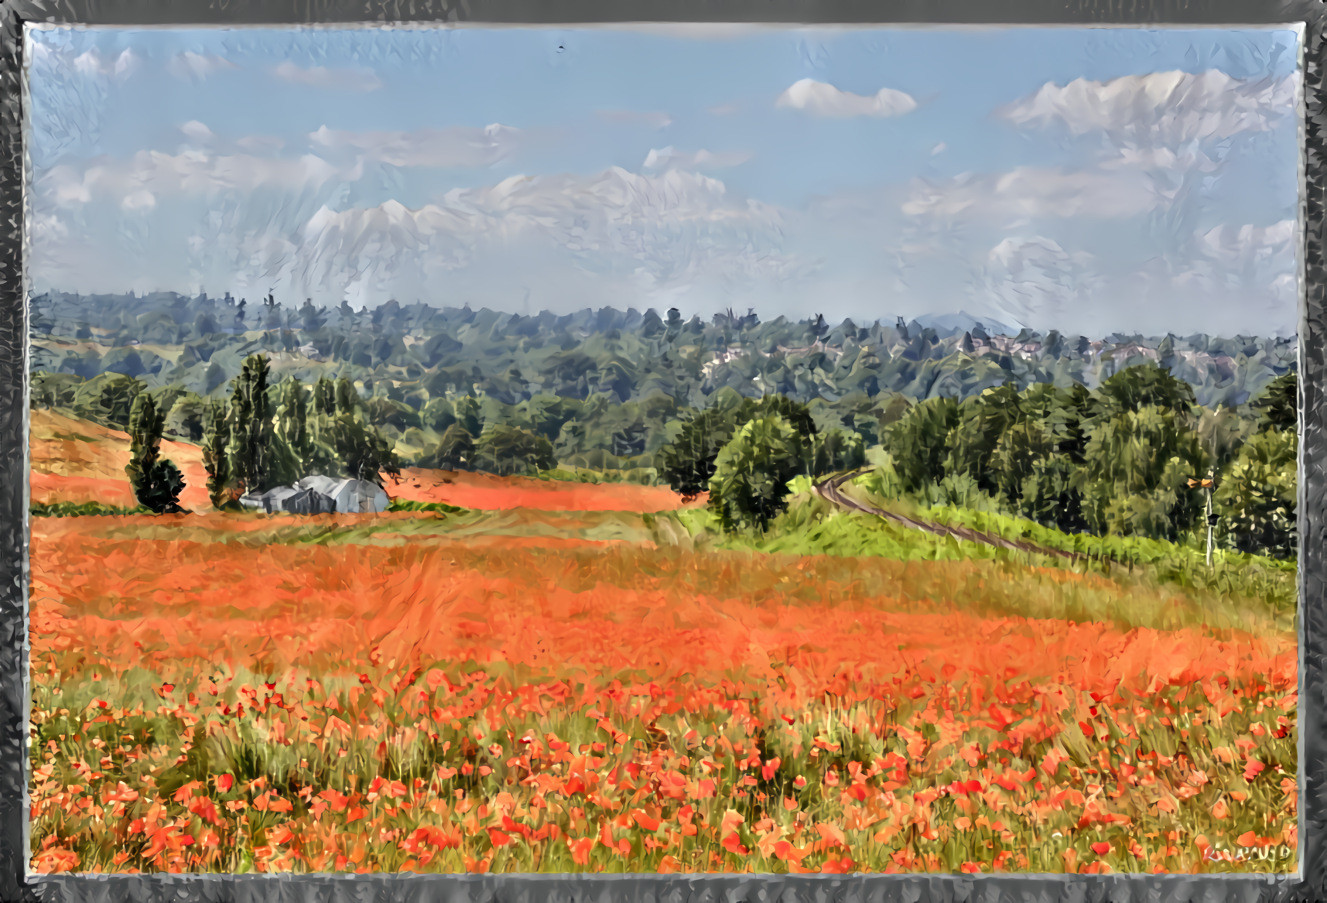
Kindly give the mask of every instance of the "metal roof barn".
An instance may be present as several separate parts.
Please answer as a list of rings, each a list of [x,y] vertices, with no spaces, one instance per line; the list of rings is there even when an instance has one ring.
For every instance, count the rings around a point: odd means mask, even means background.
[[[321,475],[314,475],[301,480],[296,484],[297,488],[314,491],[333,498],[336,513],[380,513],[386,510],[391,501],[383,489],[372,482],[350,478],[337,480]]]

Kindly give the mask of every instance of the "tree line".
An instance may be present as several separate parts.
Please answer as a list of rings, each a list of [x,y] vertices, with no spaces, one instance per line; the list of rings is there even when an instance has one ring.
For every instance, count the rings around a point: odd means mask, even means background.
[[[1294,338],[1112,335],[1097,337],[1014,329],[1005,334],[970,319],[831,323],[824,317],[761,319],[754,313],[717,312],[711,318],[611,308],[525,316],[489,310],[389,302],[371,309],[287,305],[272,297],[254,304],[235,298],[42,294],[31,300],[33,371],[88,380],[109,372],[140,380],[153,389],[174,385],[203,397],[220,393],[248,355],[262,353],[308,385],[322,375],[349,377],[370,397],[387,397],[421,414],[427,402],[442,397],[475,394],[511,406],[541,395],[585,401],[599,394],[619,404],[663,394],[684,407],[703,409],[722,388],[784,395],[804,403],[858,393],[868,397],[897,394],[913,400],[944,396],[964,398],[1011,381],[1022,387],[1040,383],[1097,385],[1114,372],[1151,360],[1195,386],[1198,401],[1206,406],[1243,404],[1296,359]]]
[[[962,400],[944,397],[872,408],[868,418],[775,394],[754,398],[723,390],[702,410],[686,410],[664,399],[651,412],[663,440],[649,453],[641,442],[636,458],[685,498],[708,492],[710,506],[725,530],[763,529],[787,506],[788,482],[797,475],[815,477],[862,467],[868,446],[880,446],[880,483],[902,498],[1017,515],[1063,531],[1179,540],[1202,528],[1203,498],[1187,481],[1212,476],[1223,544],[1244,551],[1290,558],[1296,550],[1297,385],[1293,370],[1277,378],[1249,405],[1209,408],[1197,403],[1193,387],[1154,363],[1120,370],[1096,387],[1004,384]],[[402,466],[391,441],[375,424],[375,399],[363,399],[348,378],[321,378],[308,387],[294,376],[270,386],[270,363],[264,355],[252,355],[231,382],[228,400],[208,399],[199,436],[213,505],[232,507],[241,494],[289,484],[310,473],[338,474],[379,482]],[[605,401],[589,407],[582,400],[541,397],[511,406],[467,395],[426,405],[438,440],[418,455],[416,463],[448,470],[473,470],[505,475],[546,471],[572,461],[591,468],[607,460],[568,450],[567,435],[584,437],[586,420],[628,408]],[[166,418],[157,393],[138,391],[129,403],[130,476],[141,504],[155,511],[178,510],[179,470],[158,454]],[[626,445],[633,424],[623,423],[610,441]]]
[[[1294,371],[1280,376],[1251,404],[1234,408],[1205,408],[1195,402],[1193,388],[1155,364],[1121,370],[1097,388],[1001,385],[964,400],[937,397],[910,407],[884,431],[878,485],[902,499],[1017,515],[1068,533],[1112,534],[1178,541],[1204,528],[1204,497],[1189,482],[1210,478],[1215,482],[1214,499],[1224,545],[1241,551],[1288,558],[1296,552],[1297,386]],[[763,528],[786,504],[790,476],[848,470],[860,464],[860,437],[846,432],[818,433],[802,405],[776,396],[730,409],[710,408],[694,418],[661,454],[661,474],[683,495],[709,490],[711,504],[725,529]]]

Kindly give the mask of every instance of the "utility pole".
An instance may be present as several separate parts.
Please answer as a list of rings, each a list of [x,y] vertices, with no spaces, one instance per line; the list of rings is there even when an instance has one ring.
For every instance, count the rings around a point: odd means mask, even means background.
[[[1189,478],[1186,484],[1191,488],[1203,488],[1205,496],[1206,546],[1206,563],[1209,569],[1212,565],[1214,538],[1214,528],[1218,519],[1213,508],[1214,468],[1205,479]]]

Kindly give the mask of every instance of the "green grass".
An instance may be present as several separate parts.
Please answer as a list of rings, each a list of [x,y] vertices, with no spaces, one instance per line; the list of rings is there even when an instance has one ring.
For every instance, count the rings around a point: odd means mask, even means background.
[[[851,494],[876,506],[947,526],[960,526],[1083,556],[1111,574],[1123,569],[1150,574],[1154,579],[1181,589],[1260,600],[1278,611],[1293,613],[1297,598],[1297,562],[1284,560],[1221,549],[1214,550],[1212,567],[1206,565],[1205,550],[1194,541],[1178,543],[1140,537],[1067,534],[1023,518],[1008,515],[944,506],[920,507],[901,500],[881,499],[855,486]],[[1044,561],[1064,567],[1069,562],[1047,555]],[[954,543],[971,549],[976,543]]]
[[[656,516],[655,536],[677,543],[661,526],[665,518],[685,529],[690,545],[698,549],[793,556],[879,557],[911,563],[969,561],[980,564],[965,578],[975,586],[951,586],[948,597],[965,599],[990,615],[1062,618],[1078,621],[1107,621],[1128,629],[1140,627],[1170,628],[1203,625],[1216,629],[1247,629],[1257,622],[1278,630],[1293,630],[1297,595],[1295,563],[1231,552],[1220,553],[1209,571],[1201,551],[1173,543],[1124,537],[1073,536],[1017,518],[950,508],[929,508],[857,496],[880,507],[932,522],[970,528],[1084,555],[1076,561],[1053,555],[1042,555],[935,535],[871,515],[843,511],[817,496],[802,491],[791,496],[789,509],[773,521],[765,533],[722,534],[714,515],[706,509],[689,509]],[[1054,584],[1031,568],[1062,569],[1102,578],[1095,583]],[[1158,592],[1172,600],[1170,606],[1157,604]]]
[[[141,507],[124,507],[108,505],[97,502],[56,502],[54,503],[32,503],[29,508],[30,515],[34,517],[112,516],[122,516],[148,513],[147,509]]]
[[[439,502],[425,502],[397,499],[393,499],[387,510],[394,512],[436,512],[448,514],[458,514],[468,510],[461,507]]]

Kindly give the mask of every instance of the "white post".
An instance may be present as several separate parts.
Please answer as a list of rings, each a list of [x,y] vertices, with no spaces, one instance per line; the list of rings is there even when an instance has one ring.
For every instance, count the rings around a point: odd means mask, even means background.
[[[1210,570],[1212,565],[1213,549],[1213,532],[1214,526],[1212,520],[1212,488],[1209,486],[1206,490],[1206,509],[1207,531],[1206,556],[1206,563]]]

